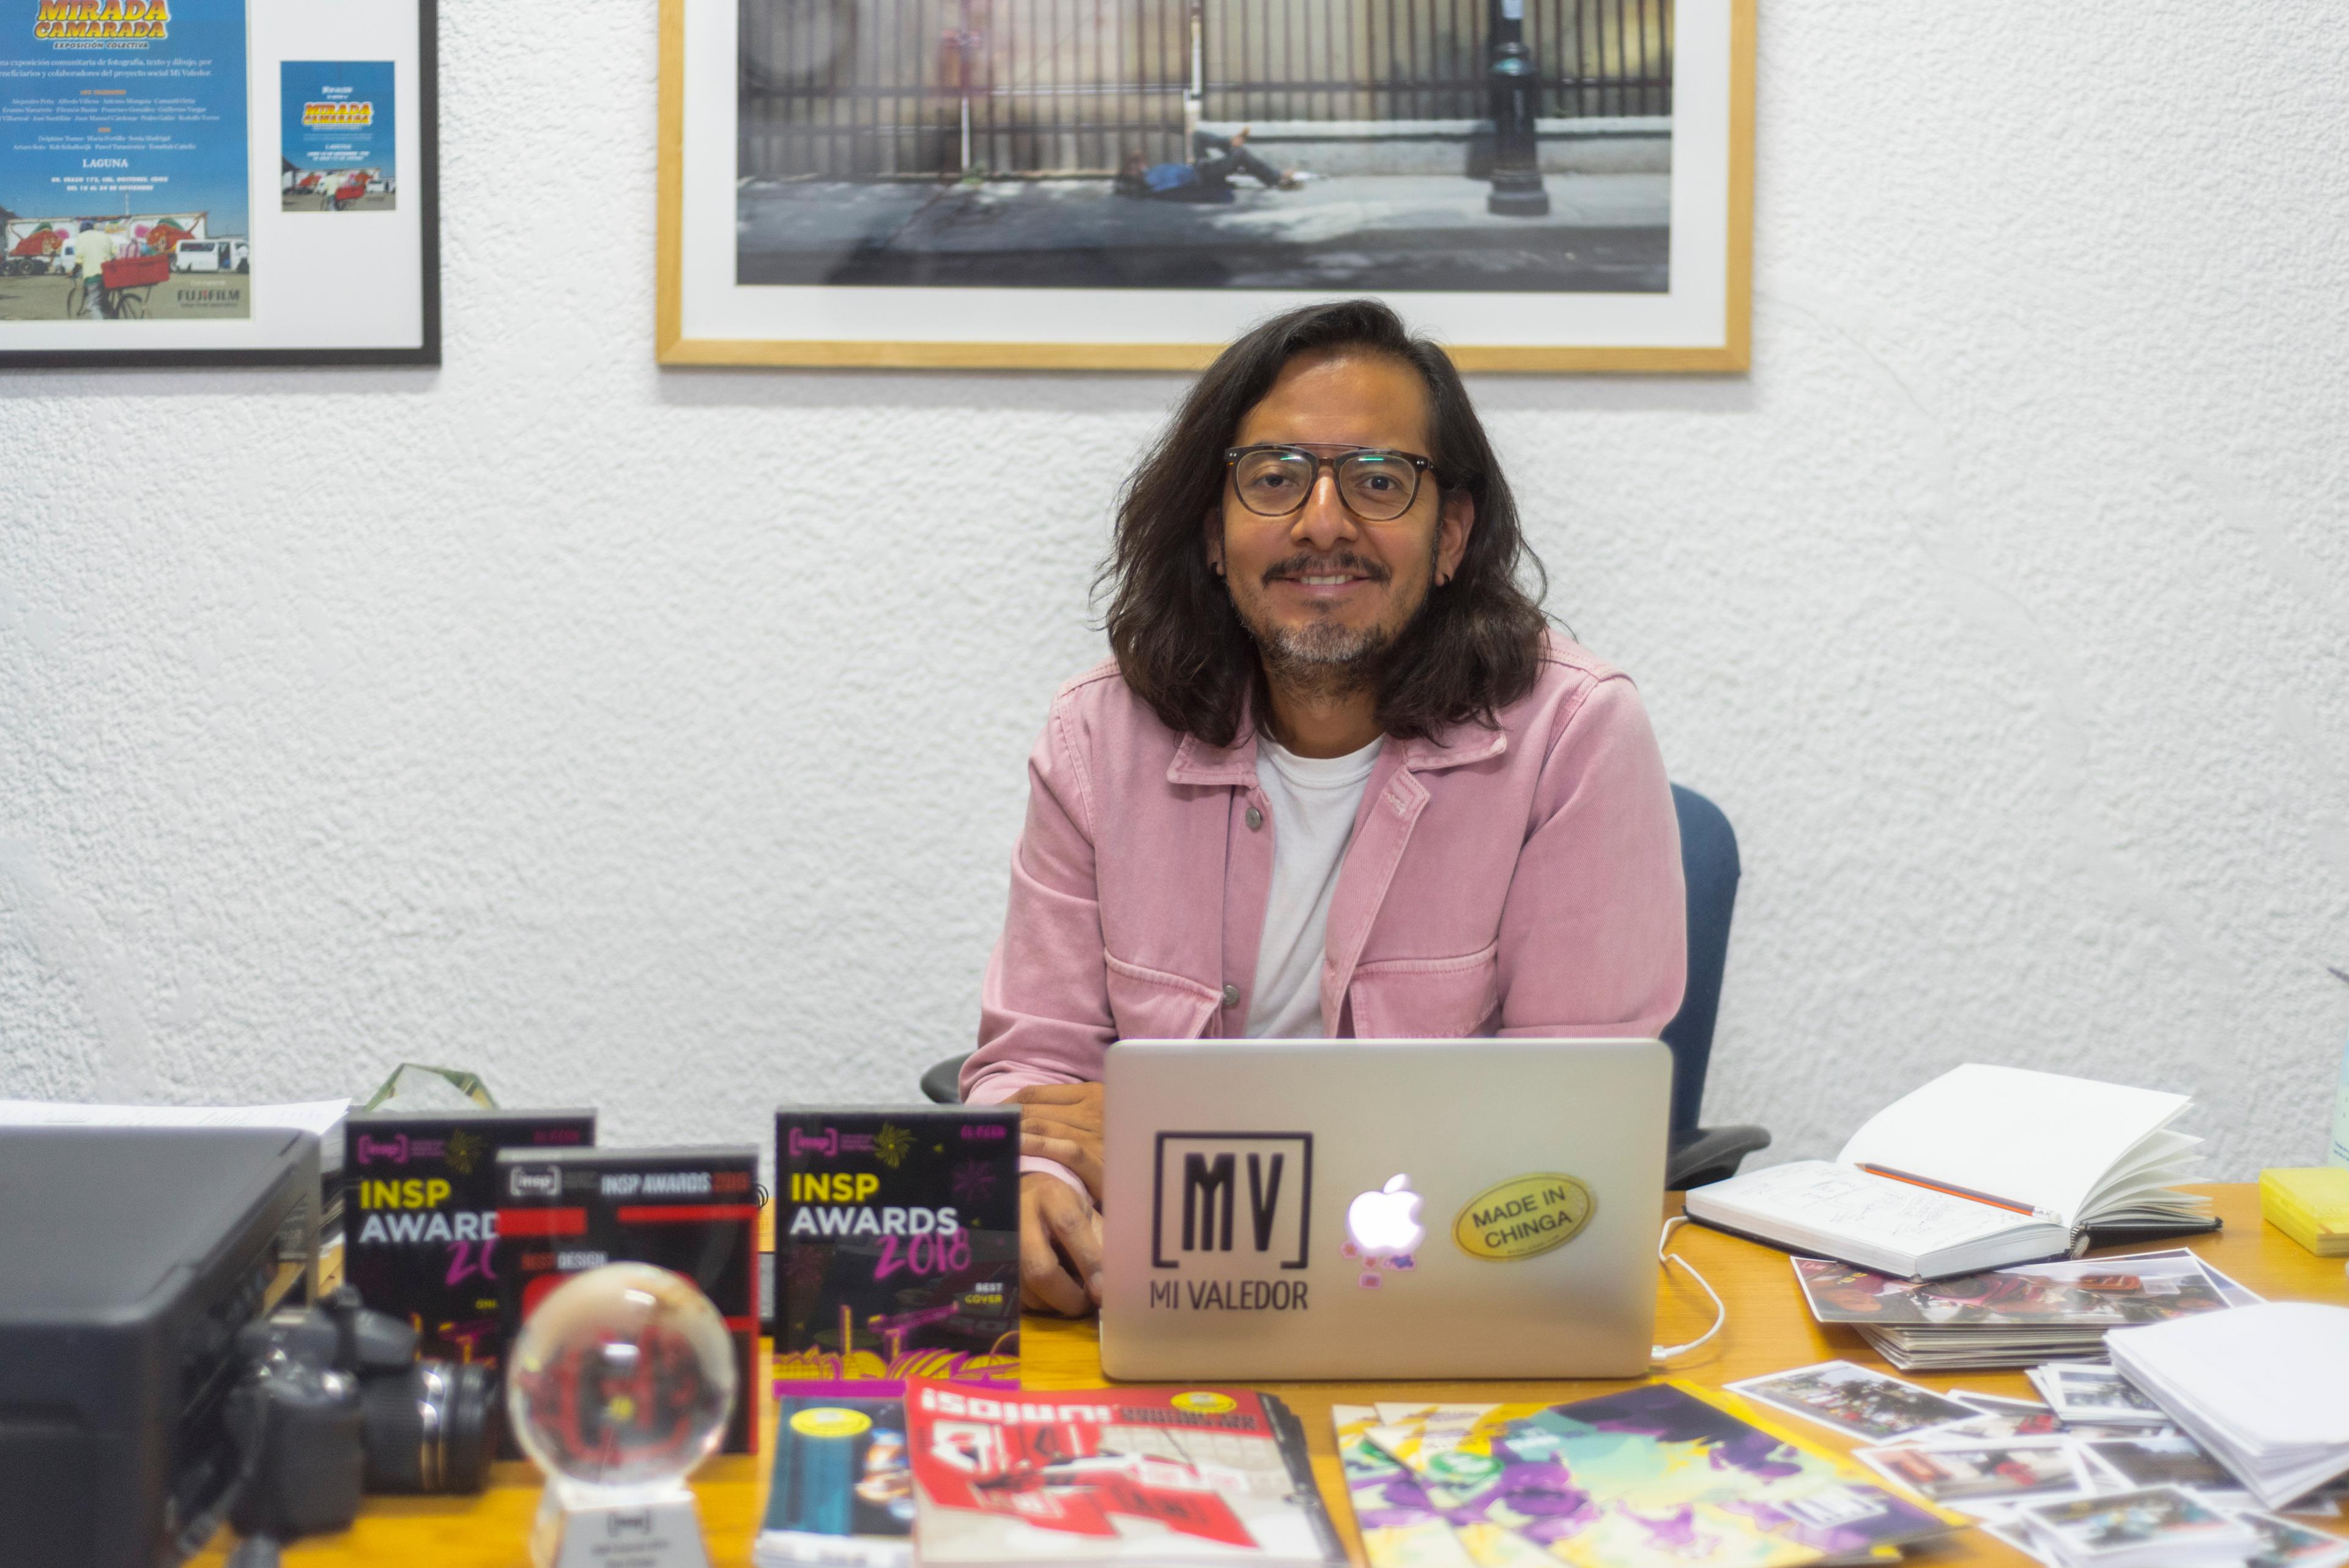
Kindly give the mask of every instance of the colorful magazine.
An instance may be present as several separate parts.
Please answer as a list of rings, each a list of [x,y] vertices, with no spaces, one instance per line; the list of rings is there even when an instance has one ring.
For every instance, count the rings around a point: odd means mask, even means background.
[[[1368,1440],[1371,1428],[1382,1425],[1381,1411],[1373,1407],[1338,1405],[1331,1408],[1337,1445],[1353,1512],[1370,1568],[1475,1568],[1475,1562],[1409,1468]]]
[[[1558,1406],[1495,1405],[1471,1424],[1412,1417],[1362,1428],[1355,1440],[1388,1457],[1419,1482],[1426,1503],[1448,1522],[1476,1568],[1612,1568],[1618,1564],[1668,1561],[1682,1568],[1787,1568],[1830,1559],[1854,1559],[1943,1534],[1965,1521],[1899,1496],[1847,1460],[1813,1446],[1733,1397],[1671,1380]],[[1367,1481],[1371,1465],[1358,1457],[1354,1464]]]
[[[962,1564],[1040,1563],[1081,1565],[1147,1563],[1157,1568],[1226,1563],[1305,1568],[1344,1563],[1344,1554],[1318,1494],[1297,1419],[1277,1398],[1241,1389],[1107,1388],[1070,1391],[1021,1391],[909,1379],[905,1397],[921,1560],[926,1568]]]
[[[784,1568],[792,1563],[837,1564],[846,1568],[904,1568],[913,1561],[914,1501],[902,1400],[895,1398],[785,1398],[778,1403],[775,1451],[767,1511],[751,1554],[758,1568]]]

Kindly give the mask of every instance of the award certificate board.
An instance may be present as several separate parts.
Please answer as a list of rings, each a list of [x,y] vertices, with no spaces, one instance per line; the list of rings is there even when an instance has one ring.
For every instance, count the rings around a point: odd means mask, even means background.
[[[0,366],[23,367],[440,363],[437,182],[437,0],[0,0]]]

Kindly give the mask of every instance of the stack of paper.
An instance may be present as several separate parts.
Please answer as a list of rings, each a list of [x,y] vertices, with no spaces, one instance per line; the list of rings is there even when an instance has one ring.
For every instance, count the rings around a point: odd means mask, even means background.
[[[2275,1303],[2115,1332],[2107,1340],[2116,1368],[2220,1461],[2265,1507],[2279,1507],[2349,1471],[2349,1308],[2299,1303]]]
[[[2349,1168],[2328,1166],[2316,1168],[2271,1168],[2261,1171],[2259,1182],[2263,1217],[2310,1251],[2323,1257],[2349,1256]]]
[[[1903,1370],[2025,1366],[2052,1360],[2103,1358],[2105,1334],[2111,1329],[2197,1315],[2256,1303],[2260,1299],[2184,1249],[2015,1267],[1923,1282],[1825,1260],[1798,1258],[1793,1263],[1803,1293],[1818,1323],[1855,1327],[1886,1358]]]

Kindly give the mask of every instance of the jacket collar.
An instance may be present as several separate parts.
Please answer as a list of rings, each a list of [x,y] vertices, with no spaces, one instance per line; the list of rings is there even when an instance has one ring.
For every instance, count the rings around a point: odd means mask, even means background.
[[[1230,746],[1218,748],[1206,743],[1195,735],[1184,733],[1165,776],[1172,784],[1199,785],[1250,785],[1256,781],[1257,738],[1253,726],[1245,724]]]
[[[1229,747],[1214,747],[1187,733],[1183,736],[1165,776],[1171,784],[1196,785],[1250,785],[1256,781],[1257,734],[1252,723],[1245,723]],[[1498,756],[1508,748],[1506,731],[1469,724],[1453,727],[1435,738],[1417,738],[1399,742],[1402,767],[1412,772],[1433,772]]]
[[[1507,749],[1507,732],[1498,728],[1488,730],[1474,723],[1452,727],[1433,739],[1416,739],[1404,742],[1404,767],[1414,772],[1433,772],[1502,755]]]

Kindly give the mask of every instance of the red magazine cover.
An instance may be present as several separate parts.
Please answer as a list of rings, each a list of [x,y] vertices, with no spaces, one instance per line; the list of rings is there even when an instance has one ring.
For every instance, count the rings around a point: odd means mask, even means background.
[[[1027,1392],[911,1379],[905,1396],[920,1560],[927,1566],[1040,1562],[1070,1564],[1236,1563],[1311,1565],[1345,1561],[1306,1460],[1301,1428],[1279,1400],[1250,1390],[1130,1388]]]

